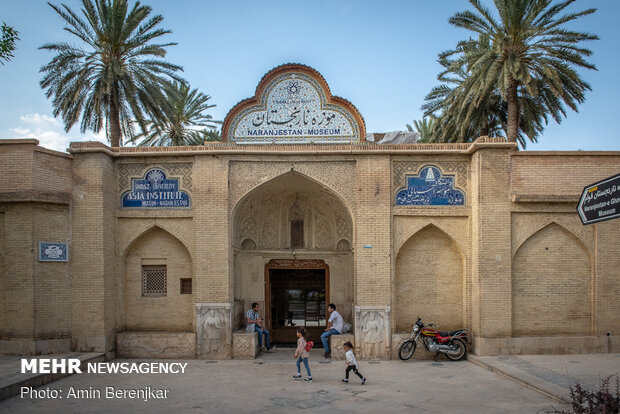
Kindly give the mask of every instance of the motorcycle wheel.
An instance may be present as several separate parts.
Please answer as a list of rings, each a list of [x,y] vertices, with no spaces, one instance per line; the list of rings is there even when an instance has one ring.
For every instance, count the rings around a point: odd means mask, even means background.
[[[453,351],[446,353],[447,358],[453,361],[457,361],[464,358],[466,354],[466,346],[464,342],[460,339],[454,339],[452,342],[455,348],[454,351]]]
[[[407,340],[403,342],[399,348],[398,354],[400,359],[403,360],[409,360],[414,353],[416,348],[416,343],[410,340]]]

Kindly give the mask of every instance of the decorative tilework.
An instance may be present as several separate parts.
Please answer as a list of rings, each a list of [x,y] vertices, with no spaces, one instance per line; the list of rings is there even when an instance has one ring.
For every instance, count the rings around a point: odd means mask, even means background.
[[[144,179],[131,178],[131,190],[124,192],[121,197],[121,207],[138,208],[162,208],[191,207],[191,199],[188,193],[179,189],[179,179],[171,178],[167,178],[165,171],[160,168],[152,168],[145,173]]]
[[[168,163],[153,165],[148,165],[140,163],[131,163],[127,164],[120,164],[119,169],[119,190],[121,193],[129,189],[130,189],[130,178],[143,177],[147,170],[156,166],[165,170],[168,176],[181,178],[182,187],[190,192],[192,191],[192,163]]]
[[[395,205],[465,205],[465,195],[463,191],[454,187],[454,176],[444,176],[438,168],[434,166],[424,166],[417,176],[406,176],[406,187],[399,190],[396,195]]]
[[[393,163],[393,184],[395,189],[402,187],[404,183],[404,177],[407,175],[412,175],[417,174],[420,167],[426,164],[426,162],[420,161],[398,161]],[[468,176],[467,165],[465,162],[455,161],[442,161],[433,163],[445,173],[456,176],[456,180],[457,186],[461,188],[466,188]]]
[[[58,262],[68,262],[68,247],[66,243],[39,242],[39,261]]]
[[[272,80],[264,90],[260,99],[260,104],[251,106],[239,112],[231,122],[229,140],[238,143],[311,143],[332,142],[336,143],[360,141],[360,131],[352,114],[343,107],[327,102],[326,93],[318,82],[306,73],[290,72],[281,75]]]

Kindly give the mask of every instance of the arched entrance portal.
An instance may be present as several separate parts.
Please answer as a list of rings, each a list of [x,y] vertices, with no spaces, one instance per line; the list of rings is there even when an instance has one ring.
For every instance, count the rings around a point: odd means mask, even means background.
[[[271,329],[273,342],[296,342],[296,330],[300,327],[305,327],[312,338],[319,338],[326,325],[326,307],[329,302],[329,266],[322,260],[277,259],[269,261],[265,268],[265,323]]]
[[[259,303],[266,328],[272,332],[273,342],[296,342],[296,328],[303,326],[308,329],[316,340],[326,325],[326,304],[335,303],[346,320],[352,320],[352,310],[354,301],[353,284],[353,228],[351,216],[348,209],[338,196],[325,186],[300,173],[292,171],[273,179],[251,191],[236,206],[233,213],[234,288],[237,329],[245,325],[244,315],[254,301]]]

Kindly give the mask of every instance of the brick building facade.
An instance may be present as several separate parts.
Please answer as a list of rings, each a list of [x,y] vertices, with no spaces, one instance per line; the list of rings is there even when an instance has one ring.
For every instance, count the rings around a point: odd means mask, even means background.
[[[223,127],[224,142],[194,147],[112,148],[96,142],[72,143],[68,154],[42,149],[36,140],[0,140],[0,353],[29,354],[72,351],[95,351],[114,356],[230,358],[248,345],[234,342],[235,331],[243,329],[243,313],[256,301],[277,341],[286,342],[301,323],[319,332],[325,321],[325,304],[333,302],[352,325],[355,345],[362,358],[390,358],[417,315],[446,329],[469,328],[472,352],[483,355],[498,354],[586,352],[620,352],[620,255],[620,219],[582,226],[575,209],[584,186],[618,173],[620,152],[524,152],[501,139],[482,137],[473,143],[380,145],[365,141],[363,119],[347,101],[331,96],[322,76],[296,65],[277,68],[262,79],[255,97],[233,108]],[[358,138],[347,142],[251,143],[238,141],[230,130],[248,108],[258,105],[274,79],[289,72],[312,76],[326,94],[327,103],[345,108]],[[372,319],[375,332],[364,329]]]

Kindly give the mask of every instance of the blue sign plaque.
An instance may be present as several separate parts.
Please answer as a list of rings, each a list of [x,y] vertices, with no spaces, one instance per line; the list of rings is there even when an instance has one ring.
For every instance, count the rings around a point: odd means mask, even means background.
[[[143,179],[131,178],[131,190],[124,193],[121,198],[121,207],[126,208],[187,208],[191,207],[191,200],[189,194],[179,188],[179,179],[171,179],[167,178],[165,172],[159,168],[152,168],[146,172]]]
[[[67,243],[40,242],[39,242],[39,261],[56,262],[68,262],[68,248]]]
[[[443,176],[438,168],[431,166],[427,166],[422,168],[417,176],[407,176],[406,180],[407,186],[396,193],[396,205],[431,205],[435,206],[458,205],[465,205],[465,196],[463,191],[454,187],[454,177],[450,176]]]

